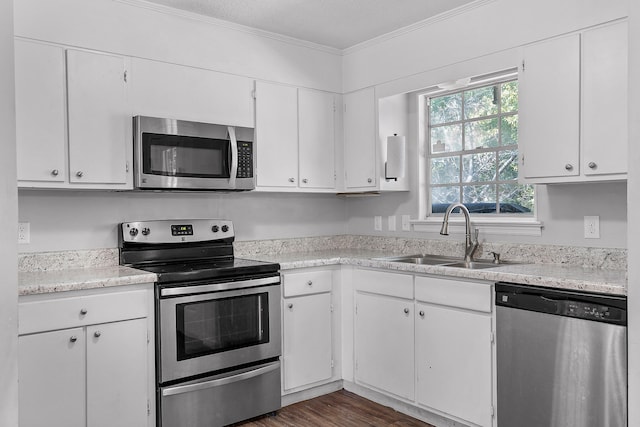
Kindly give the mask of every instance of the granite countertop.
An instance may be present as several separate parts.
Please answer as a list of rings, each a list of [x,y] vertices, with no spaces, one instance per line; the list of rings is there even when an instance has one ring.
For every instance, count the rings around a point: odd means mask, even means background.
[[[19,272],[18,290],[20,296],[90,289],[155,282],[157,277],[155,274],[123,266],[108,266],[101,267],[25,272]]]
[[[302,252],[277,254],[255,254],[237,257],[280,263],[282,270],[333,265],[347,265],[392,270],[400,272],[439,275],[446,277],[479,280],[494,282],[501,281],[530,285],[621,295],[626,295],[627,289],[626,270],[618,270],[589,268],[572,265],[540,264],[508,264],[493,268],[476,270],[439,266],[420,265],[380,260],[375,258],[401,255],[387,251],[341,249],[337,250]],[[100,266],[91,268],[20,272],[19,277],[19,296],[29,295],[155,282],[156,274],[121,266]]]

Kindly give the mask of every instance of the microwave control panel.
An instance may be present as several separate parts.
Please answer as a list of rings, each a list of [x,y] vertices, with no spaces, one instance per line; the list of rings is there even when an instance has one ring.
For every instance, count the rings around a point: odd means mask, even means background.
[[[238,149],[238,165],[236,177],[239,178],[253,178],[253,143],[244,141],[238,141],[237,145]]]

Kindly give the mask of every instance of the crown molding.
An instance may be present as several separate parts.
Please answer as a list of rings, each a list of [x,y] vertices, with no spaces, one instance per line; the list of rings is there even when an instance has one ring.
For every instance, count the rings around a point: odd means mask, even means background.
[[[384,42],[403,35],[408,34],[433,24],[450,19],[454,17],[468,12],[496,1],[497,0],[478,0],[440,14],[401,28],[397,30],[381,35],[342,50],[342,55],[348,55],[358,51]]]
[[[312,49],[339,56],[343,56],[343,50],[299,39],[292,37],[231,22],[211,17],[166,6],[142,0],[114,0],[114,1],[134,7],[146,9],[165,14],[201,22],[212,25],[226,28],[232,30],[270,39],[297,46]]]

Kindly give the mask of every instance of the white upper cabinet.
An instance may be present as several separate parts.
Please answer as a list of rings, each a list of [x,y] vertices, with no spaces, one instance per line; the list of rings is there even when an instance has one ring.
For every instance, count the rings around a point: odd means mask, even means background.
[[[334,131],[334,124],[335,103],[334,94],[325,92],[303,89],[299,89],[298,93],[299,113],[299,170],[300,186],[305,188],[328,189],[335,189],[335,165],[334,152],[335,148]]]
[[[132,65],[131,94],[133,113],[137,115],[248,127],[254,127],[253,79],[197,68],[155,61],[133,58]]]
[[[376,189],[378,185],[376,170],[376,124],[375,93],[373,88],[369,88],[344,95],[344,158],[345,180],[345,191],[364,191]]]
[[[275,187],[296,188],[298,184],[298,106],[297,91],[296,87],[260,82],[256,82],[256,143],[257,171],[257,187]]]
[[[627,118],[628,58],[628,30],[626,21],[584,32],[582,38],[582,59],[583,63],[582,74],[582,156],[581,171],[587,176],[595,177],[600,176],[626,174],[627,170],[628,122]]]
[[[18,165],[18,186],[23,187],[59,188],[128,189],[132,184],[130,166],[132,153],[131,116],[128,105],[126,75],[128,60],[124,57],[93,52],[68,49],[58,46],[17,39],[15,43],[16,49],[16,118]]]
[[[19,181],[64,182],[67,175],[66,163],[66,131],[65,78],[64,49],[56,46],[16,40],[15,45],[16,136],[17,144],[17,172]]]
[[[626,179],[628,138],[627,133],[627,22],[618,22],[575,34],[527,46],[523,50],[523,60],[519,75],[519,122],[520,180],[524,183],[578,182]]]
[[[131,146],[131,115],[127,103],[126,78],[126,65],[123,57],[83,51],[67,50],[68,105],[69,123],[69,158],[70,182],[75,183],[108,184],[127,184],[127,162],[130,156]]]

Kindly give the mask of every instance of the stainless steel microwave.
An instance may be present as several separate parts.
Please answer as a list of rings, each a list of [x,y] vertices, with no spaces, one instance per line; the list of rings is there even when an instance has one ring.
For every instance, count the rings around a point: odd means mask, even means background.
[[[255,188],[254,128],[250,128],[140,116],[134,116],[134,184],[137,189],[160,190],[217,190],[240,191],[251,190]]]

